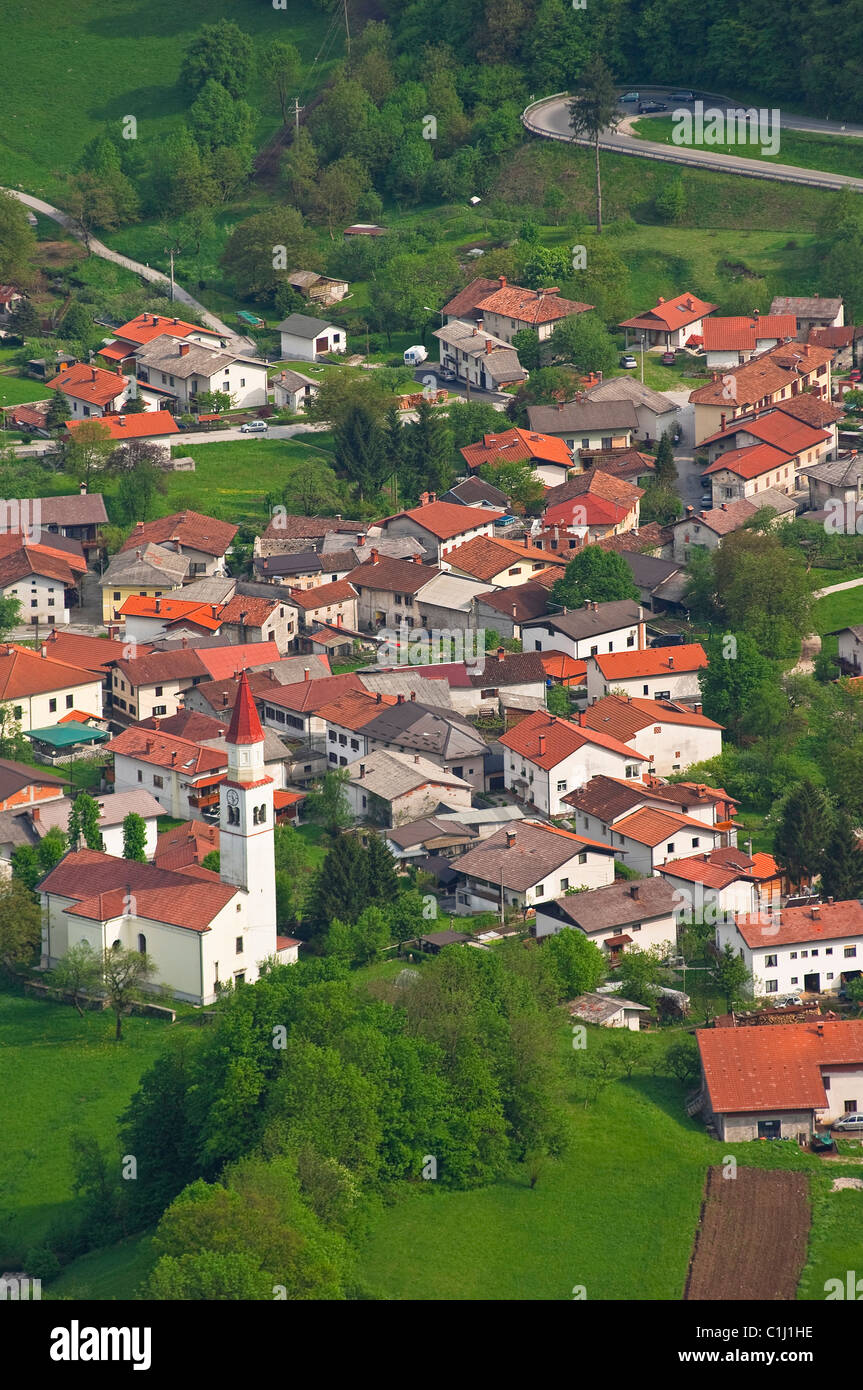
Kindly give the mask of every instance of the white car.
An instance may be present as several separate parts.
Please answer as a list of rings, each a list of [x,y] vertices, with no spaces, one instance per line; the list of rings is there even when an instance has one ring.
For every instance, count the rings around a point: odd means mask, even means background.
[[[243,423],[240,427],[240,433],[264,433],[268,431],[268,425],[267,420],[257,419]]]
[[[844,1115],[832,1124],[831,1128],[836,1131],[857,1133],[863,1136],[863,1112],[852,1112]]]

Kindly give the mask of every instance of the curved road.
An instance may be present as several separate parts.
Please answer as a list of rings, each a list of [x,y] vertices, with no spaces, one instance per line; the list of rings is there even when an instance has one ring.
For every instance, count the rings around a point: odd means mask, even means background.
[[[616,153],[755,178],[813,186],[831,190],[849,188],[863,192],[863,179],[757,159],[732,155],[708,149],[694,149],[646,140],[633,135],[629,127],[638,112],[633,104],[620,104],[622,123],[616,132],[606,131],[600,138],[600,148]],[[522,123],[534,134],[564,142],[592,146],[590,138],[573,137],[569,123],[568,93],[559,93],[530,104],[522,114]],[[836,135],[863,139],[863,126],[792,115],[780,115],[778,123],[780,131],[784,129]],[[672,87],[638,87],[641,97],[656,98],[667,103],[670,111],[692,109],[691,104],[670,102]],[[743,104],[716,94],[699,92],[695,94],[707,109],[739,110]],[[764,108],[771,116],[773,108]]]
[[[174,281],[174,300],[182,302],[197,310],[206,325],[228,339],[231,350],[239,354],[256,352],[252,339],[239,335]],[[89,240],[89,252],[136,273],[143,279],[155,284],[170,286],[170,278],[162,272],[138,262],[111,249],[95,238]],[[78,240],[84,242],[82,234],[74,226],[68,214],[41,199],[10,188],[1,189],[32,210],[56,222]]]

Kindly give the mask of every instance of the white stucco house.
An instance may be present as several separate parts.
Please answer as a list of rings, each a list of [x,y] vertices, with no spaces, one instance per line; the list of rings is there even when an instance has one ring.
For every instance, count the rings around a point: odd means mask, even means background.
[[[281,344],[281,357],[286,360],[317,361],[322,356],[334,353],[341,354],[347,352],[347,336],[345,330],[324,320],[294,312],[278,325]]]

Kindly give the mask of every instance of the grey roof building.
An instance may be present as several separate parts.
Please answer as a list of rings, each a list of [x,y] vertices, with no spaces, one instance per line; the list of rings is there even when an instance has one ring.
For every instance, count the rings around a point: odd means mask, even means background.
[[[429,706],[407,700],[402,703],[383,709],[380,715],[363,727],[363,734],[371,741],[393,745],[400,749],[425,755],[433,754],[445,761],[461,758],[484,758],[487,745],[466,720],[451,710],[440,706]]]
[[[585,640],[591,637],[640,623],[642,616],[640,604],[632,600],[621,600],[597,604],[593,606],[570,610],[555,614],[548,614],[522,622],[522,631],[529,632],[532,627],[540,627],[545,630],[561,632],[577,641]],[[671,566],[672,570],[676,570],[677,566]]]
[[[165,588],[180,587],[189,571],[190,562],[188,558],[167,547],[150,542],[146,542],[136,549],[119,552],[112,557],[100,581],[102,588],[139,586],[144,587],[160,586]]]
[[[603,430],[637,430],[638,421],[635,406],[631,400],[593,400],[586,399],[573,401],[556,406],[528,406],[529,427],[536,432],[557,435],[568,433],[574,436],[584,435]]]
[[[297,313],[293,313],[277,325],[277,330],[295,337],[311,340],[335,325],[315,317]]]

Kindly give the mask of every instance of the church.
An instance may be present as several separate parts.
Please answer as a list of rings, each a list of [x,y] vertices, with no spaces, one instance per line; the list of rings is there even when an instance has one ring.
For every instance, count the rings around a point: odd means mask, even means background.
[[[220,785],[220,873],[193,864],[177,872],[87,849],[68,852],[40,883],[43,918],[42,967],[51,968],[74,945],[86,940],[97,954],[115,945],[149,954],[156,966],[149,988],[164,986],[178,999],[200,1005],[213,1003],[222,985],[256,981],[263,961],[296,962],[300,943],[292,938],[277,936],[274,852],[274,783],[265,770],[263,732],[247,679],[243,672],[225,744],[228,760],[227,777]]]

